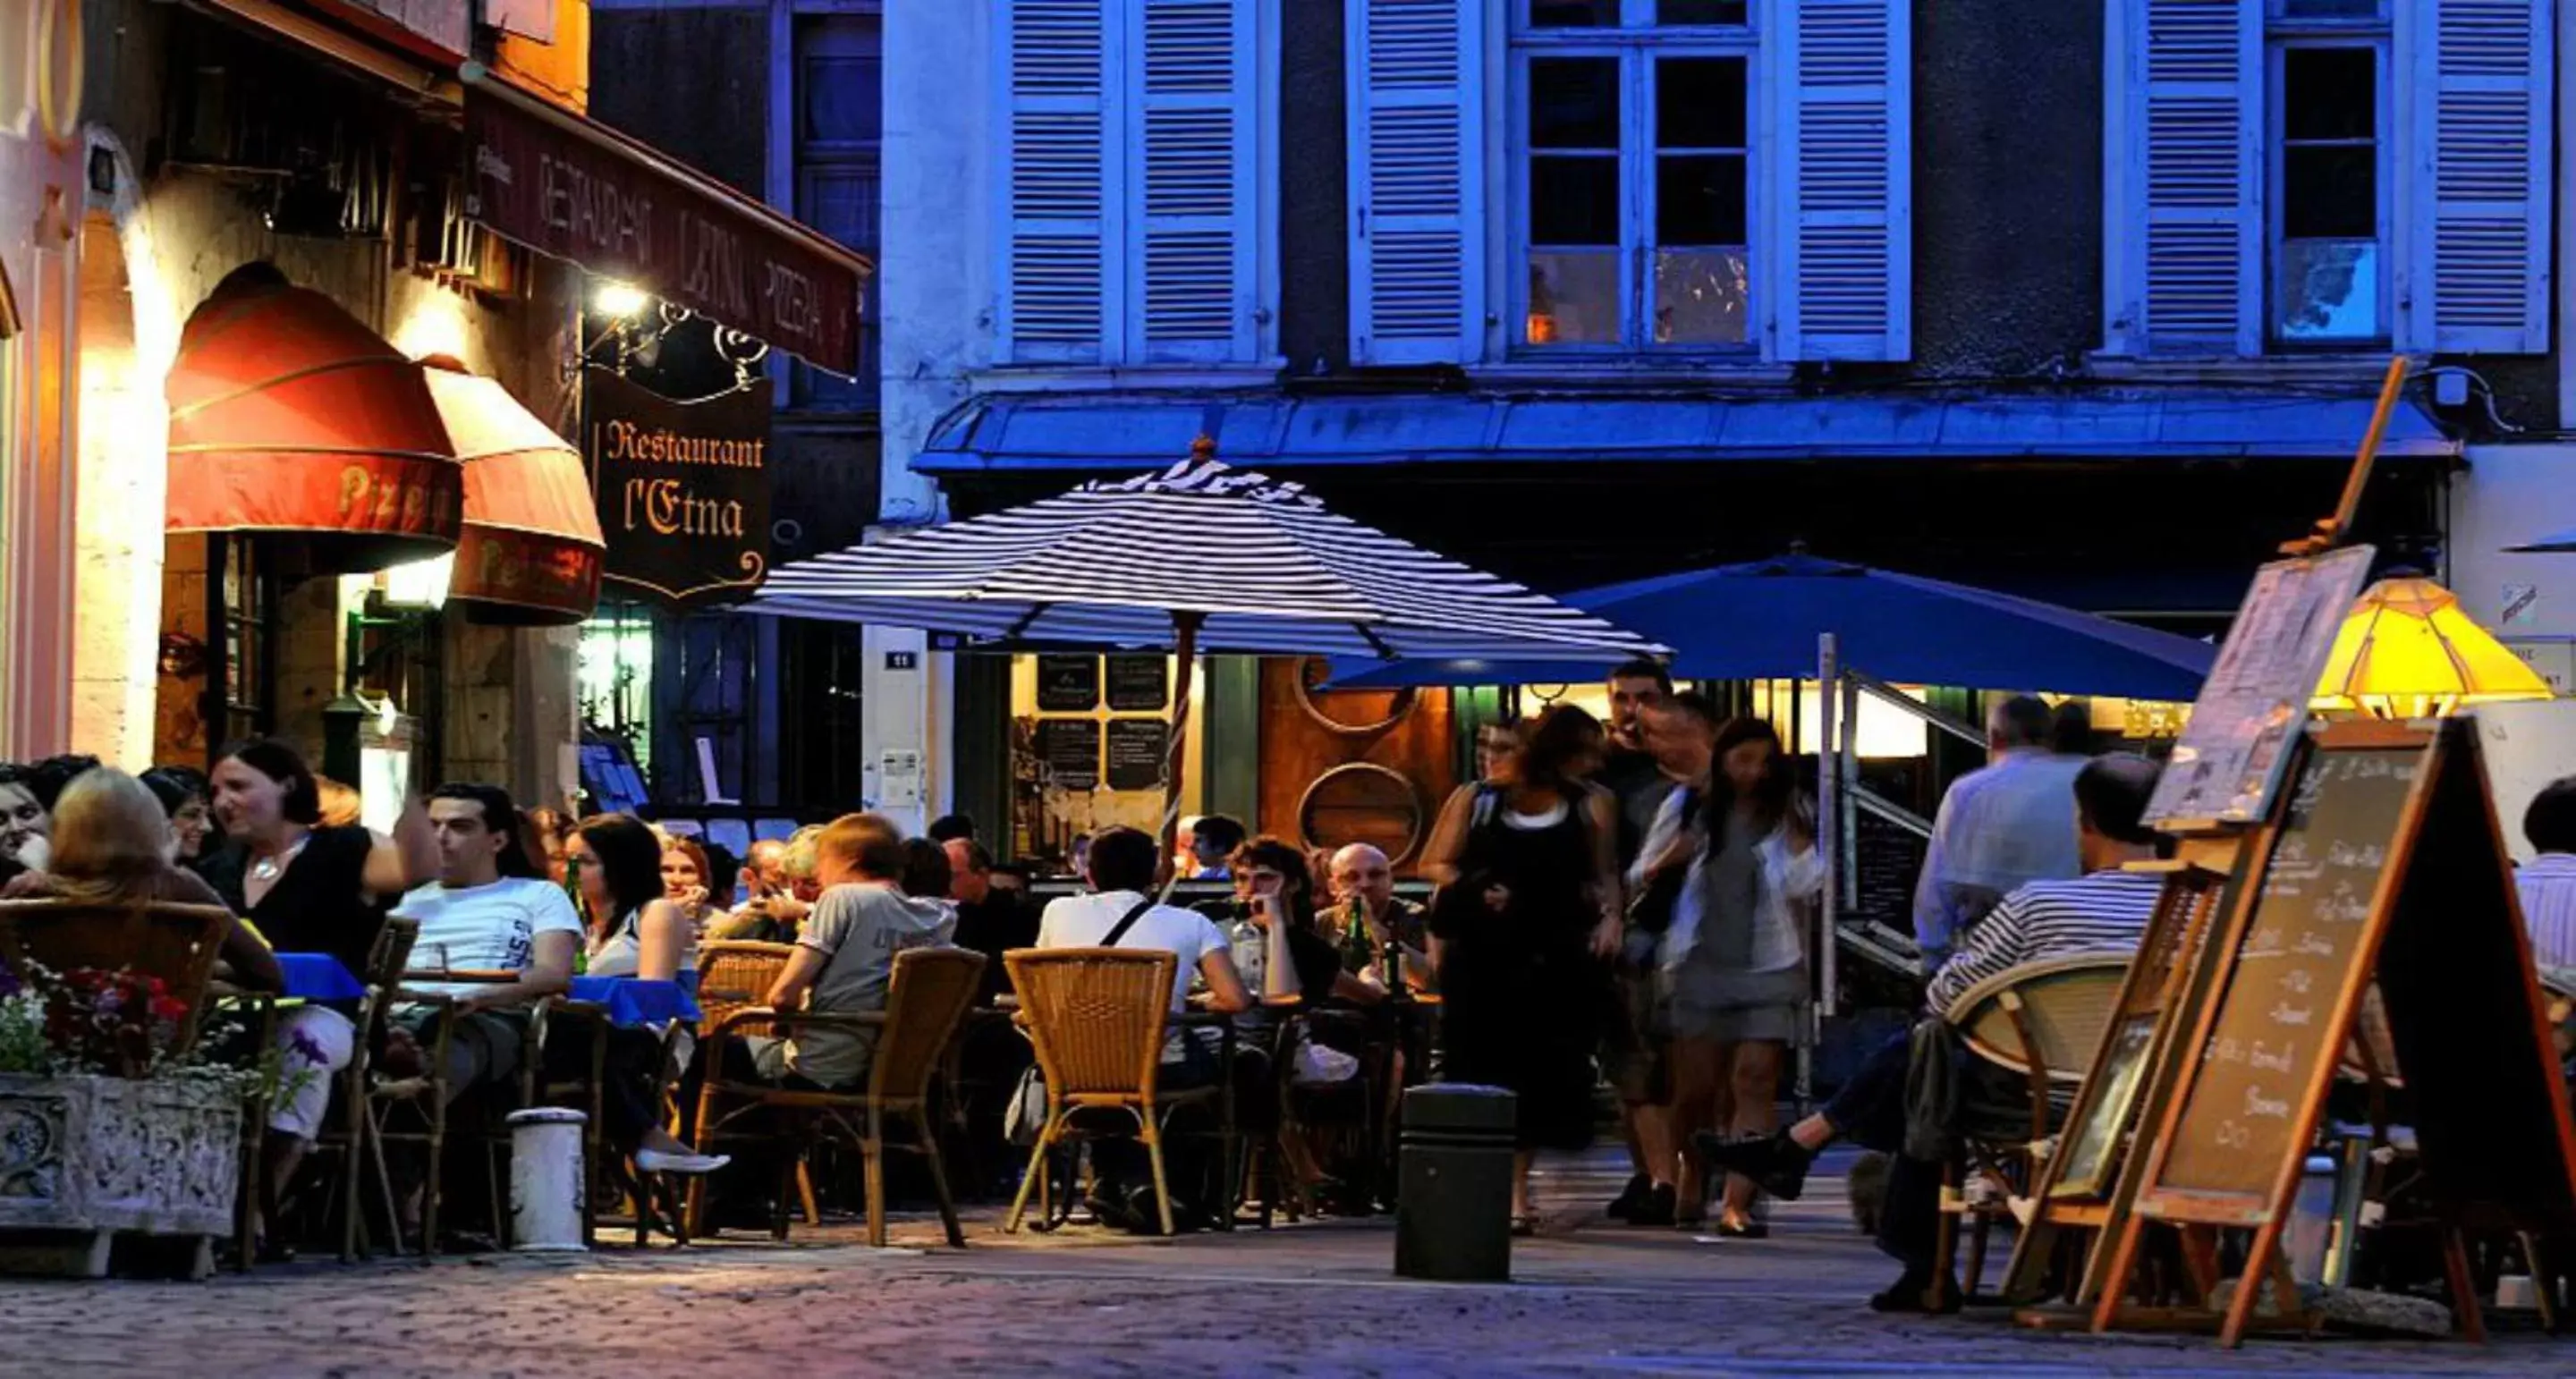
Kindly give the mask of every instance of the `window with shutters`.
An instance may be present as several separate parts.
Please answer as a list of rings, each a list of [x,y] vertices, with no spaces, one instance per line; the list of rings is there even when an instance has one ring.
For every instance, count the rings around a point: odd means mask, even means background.
[[[882,129],[882,18],[873,12],[799,16],[794,33],[795,178],[798,219],[845,245],[875,257],[878,251]],[[876,412],[879,405],[879,331],[872,317],[883,286],[880,278],[864,295],[857,376],[847,380],[798,362],[793,368],[792,401],[801,408]]]
[[[1095,366],[1260,364],[1271,351],[1275,268],[1267,133],[1275,117],[1275,85],[1265,68],[1267,5],[1261,0],[1004,0],[998,5],[1001,156],[997,359],[1002,363]]]
[[[2242,356],[2341,348],[2453,353],[2544,353],[2549,347],[2554,0],[2114,0],[2107,58],[2113,92],[2106,153],[2106,345],[2110,353],[2155,356]]]
[[[1528,0],[1512,38],[1512,341],[1519,349],[1609,352],[1752,348],[1753,160],[1751,154],[1753,37],[1746,5],[1668,0]]]

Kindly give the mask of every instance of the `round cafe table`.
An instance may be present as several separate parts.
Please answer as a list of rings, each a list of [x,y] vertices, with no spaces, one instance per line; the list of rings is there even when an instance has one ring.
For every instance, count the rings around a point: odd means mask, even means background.
[[[329,954],[279,952],[274,955],[284,976],[282,996],[313,1001],[359,1000],[365,996],[365,986],[341,962]]]
[[[568,995],[572,1000],[597,1005],[605,1011],[610,1022],[621,1027],[659,1026],[675,1020],[693,1024],[701,1018],[700,1008],[688,988],[678,981],[650,981],[637,978],[578,976],[572,979]]]

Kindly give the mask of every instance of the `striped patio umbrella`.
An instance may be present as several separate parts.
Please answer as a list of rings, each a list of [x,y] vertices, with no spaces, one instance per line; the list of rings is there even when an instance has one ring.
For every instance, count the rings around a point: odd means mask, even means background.
[[[1008,642],[1175,648],[1182,678],[1164,776],[1167,834],[1175,823],[1192,660],[1207,651],[1396,658],[1564,659],[1660,656],[1664,648],[1522,586],[1475,570],[1333,513],[1303,487],[1215,461],[1212,442],[1202,437],[1189,460],[1158,474],[1089,484],[1059,497],[775,568],[748,611],[928,629]]]

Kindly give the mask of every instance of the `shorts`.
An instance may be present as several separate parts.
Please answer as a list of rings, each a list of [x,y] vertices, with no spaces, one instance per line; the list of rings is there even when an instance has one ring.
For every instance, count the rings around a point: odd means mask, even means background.
[[[1670,1032],[1654,969],[1621,965],[1614,978],[1618,1010],[1607,1024],[1601,1057],[1603,1075],[1626,1105],[1637,1106],[1665,1105],[1671,1100]]]

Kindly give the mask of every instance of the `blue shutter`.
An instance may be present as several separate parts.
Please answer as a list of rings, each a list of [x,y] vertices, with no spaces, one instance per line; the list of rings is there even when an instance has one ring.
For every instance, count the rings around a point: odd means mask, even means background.
[[[1484,340],[1483,0],[1346,0],[1350,281],[1353,362],[1363,365],[1461,364],[1481,360]]]
[[[1782,20],[1765,32],[1764,42],[1779,46],[1771,64],[1778,130],[1768,149],[1786,150],[1794,160],[1768,179],[1776,191],[1772,284],[1772,357],[1784,360],[1904,360],[1910,352],[1910,0],[1795,0],[1773,10]]]
[[[2263,234],[2258,156],[2263,138],[2262,5],[2258,0],[2121,0],[2113,31],[2111,138],[2106,143],[2106,227],[2111,349],[2134,353],[2254,355],[2261,353]]]
[[[2552,18],[2550,0],[2423,0],[2415,9],[2413,84],[2402,107],[2414,115],[2414,209],[2408,229],[2413,281],[2407,335],[2410,347],[2441,352],[2547,353],[2551,298],[2551,227]]]
[[[1247,363],[1257,356],[1258,323],[1258,53],[1255,0],[1145,0],[1133,10],[1127,51],[1143,55],[1129,69],[1127,259],[1140,267],[1141,297],[1128,311],[1128,363]]]
[[[1105,363],[1104,339],[1116,294],[1118,259],[1108,147],[1113,106],[1108,78],[1104,0],[1007,0],[996,9],[1003,99],[1000,124],[1007,168],[999,190],[1005,200],[997,358],[1008,363]]]

